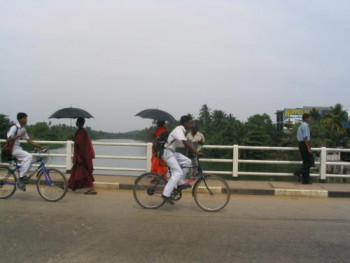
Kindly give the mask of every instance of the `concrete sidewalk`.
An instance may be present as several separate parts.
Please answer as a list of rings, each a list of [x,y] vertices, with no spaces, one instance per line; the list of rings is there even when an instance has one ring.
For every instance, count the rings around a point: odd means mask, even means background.
[[[284,196],[307,197],[345,197],[350,198],[350,184],[344,183],[314,183],[309,185],[305,185],[295,182],[262,181],[253,181],[227,180],[232,194],[253,195],[269,195]],[[95,189],[104,189],[117,190],[119,189],[132,190],[135,181],[137,177],[133,176],[103,175],[94,175],[95,179]]]

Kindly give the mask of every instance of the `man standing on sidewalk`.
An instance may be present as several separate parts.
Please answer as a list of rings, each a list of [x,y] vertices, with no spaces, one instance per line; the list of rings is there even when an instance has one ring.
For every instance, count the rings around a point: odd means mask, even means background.
[[[302,167],[294,172],[294,174],[298,179],[299,182],[301,180],[300,175],[302,175],[302,183],[305,184],[310,184],[312,183],[310,179],[310,167],[314,166],[314,158],[312,152],[312,150],[310,144],[311,137],[310,133],[309,124],[311,122],[311,118],[310,114],[306,113],[304,113],[302,117],[303,122],[301,124],[298,129],[297,133],[297,137],[299,144],[299,151],[303,162]]]

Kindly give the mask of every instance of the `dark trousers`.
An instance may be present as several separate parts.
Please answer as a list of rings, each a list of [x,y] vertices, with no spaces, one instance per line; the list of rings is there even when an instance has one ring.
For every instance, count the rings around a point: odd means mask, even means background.
[[[314,166],[314,159],[313,155],[309,153],[307,148],[304,142],[299,142],[299,150],[303,163],[301,168],[297,170],[296,171],[297,174],[302,174],[302,179],[304,183],[306,183],[310,182],[310,167]]]

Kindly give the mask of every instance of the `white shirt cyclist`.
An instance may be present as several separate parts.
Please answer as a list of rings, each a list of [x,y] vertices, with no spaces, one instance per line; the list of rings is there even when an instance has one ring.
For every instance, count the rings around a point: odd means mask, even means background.
[[[26,131],[27,130],[18,123],[14,125],[10,128],[10,129],[7,134],[7,138],[13,137],[17,135],[22,133],[22,131]],[[25,135],[15,140],[14,145],[14,147],[20,147],[20,140],[26,140],[30,139],[27,133],[25,133]],[[18,130],[16,129],[18,128]],[[17,130],[17,133],[16,131]]]
[[[179,126],[178,126],[169,134],[168,138],[167,143],[165,146],[166,149],[174,150],[174,152],[176,148],[183,148],[184,146],[185,145],[181,142],[184,140],[186,141],[187,140],[185,135],[186,131],[185,127],[181,125]]]

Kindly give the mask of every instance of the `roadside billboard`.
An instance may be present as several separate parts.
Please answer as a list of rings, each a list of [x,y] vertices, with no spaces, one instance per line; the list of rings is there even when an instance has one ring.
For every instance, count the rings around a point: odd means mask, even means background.
[[[298,108],[285,108],[283,112],[283,124],[286,125],[293,125],[298,123],[302,121],[302,117],[303,113],[310,113],[310,109]]]

